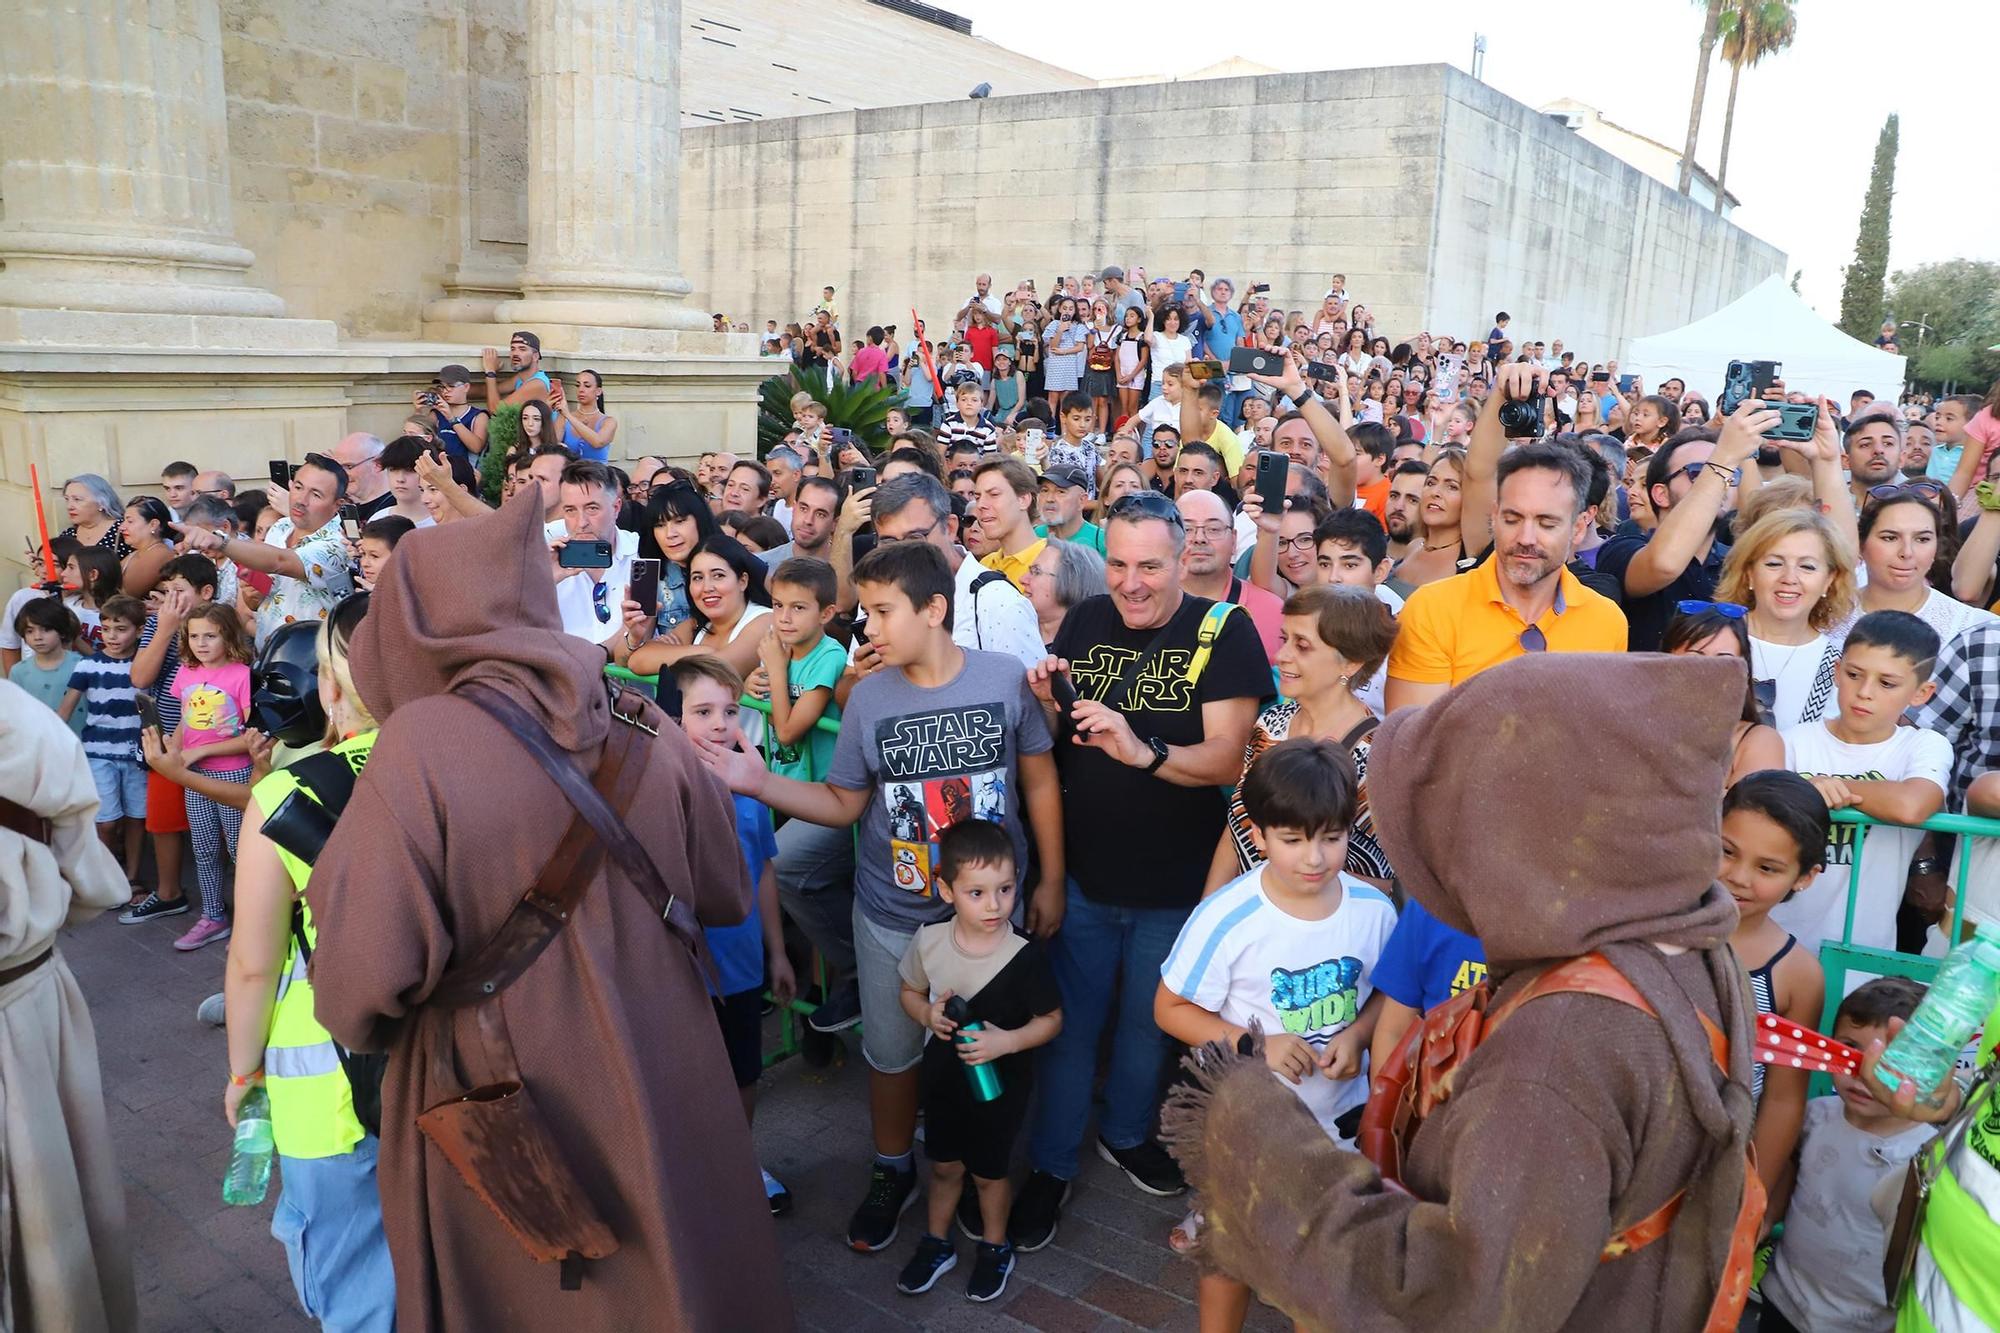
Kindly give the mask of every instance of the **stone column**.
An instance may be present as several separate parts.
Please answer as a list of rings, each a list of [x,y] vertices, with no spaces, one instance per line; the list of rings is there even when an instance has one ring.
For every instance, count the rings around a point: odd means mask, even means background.
[[[6,217],[0,223],[0,306],[198,316],[282,316],[282,300],[248,283],[252,254],[234,240],[218,0],[18,0],[0,44],[0,191]]]
[[[710,322],[684,304],[693,287],[679,272],[678,205],[680,154],[679,65],[682,0],[533,0],[529,7],[529,227],[527,263],[520,279],[524,298],[498,306],[501,321],[524,326],[546,323],[706,331]]]

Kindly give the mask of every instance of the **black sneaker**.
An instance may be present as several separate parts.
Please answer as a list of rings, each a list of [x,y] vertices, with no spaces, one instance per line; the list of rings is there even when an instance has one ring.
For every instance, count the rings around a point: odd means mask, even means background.
[[[770,1214],[774,1217],[783,1216],[790,1213],[793,1207],[793,1199],[789,1190],[767,1171],[761,1171],[763,1183],[766,1190]]]
[[[848,1242],[852,1249],[865,1253],[878,1252],[893,1243],[897,1234],[900,1216],[916,1199],[914,1170],[899,1171],[878,1161],[872,1166],[869,1190],[863,1201],[850,1218]]]
[[[1022,1252],[1037,1251],[1051,1243],[1057,1232],[1060,1211],[1070,1196],[1071,1182],[1041,1171],[1032,1171],[1013,1204],[1009,1215],[1007,1231],[1010,1248]]]
[[[170,900],[163,899],[156,893],[150,893],[144,900],[121,913],[118,918],[120,924],[138,924],[155,919],[186,913],[190,909],[186,895]]]
[[[827,997],[806,1019],[807,1026],[822,1034],[832,1034],[855,1026],[862,1019],[858,984],[850,982]]]
[[[968,1172],[965,1179],[956,1212],[956,1220],[960,1231],[968,1240],[981,1241],[984,1235],[984,1222],[976,1186]]]
[[[1008,1245],[993,1245],[982,1241],[977,1244],[972,1274],[967,1285],[967,1299],[977,1302],[991,1302],[1002,1294],[1016,1262],[1014,1246]]]
[[[917,1295],[929,1291],[942,1276],[956,1266],[955,1250],[950,1240],[926,1234],[921,1238],[915,1253],[902,1270],[897,1281],[897,1290],[906,1295]]]
[[[1100,1137],[1097,1144],[1098,1152],[1102,1159],[1120,1168],[1132,1183],[1141,1190],[1157,1196],[1170,1197],[1185,1192],[1186,1183],[1181,1169],[1168,1152],[1155,1141],[1147,1140],[1130,1149],[1113,1149]]]

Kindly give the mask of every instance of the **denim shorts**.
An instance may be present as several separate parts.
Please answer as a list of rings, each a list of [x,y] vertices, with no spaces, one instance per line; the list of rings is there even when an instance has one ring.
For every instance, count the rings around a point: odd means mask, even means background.
[[[150,770],[144,765],[132,761],[90,756],[88,760],[101,805],[95,819],[100,824],[127,818],[143,819],[147,806],[147,780]]]
[[[900,963],[915,933],[898,931],[867,919],[857,899],[853,912],[853,936],[863,1026],[862,1043],[864,1058],[871,1068],[885,1074],[903,1073],[916,1067],[922,1058],[925,1029],[914,1021],[902,1007]]]

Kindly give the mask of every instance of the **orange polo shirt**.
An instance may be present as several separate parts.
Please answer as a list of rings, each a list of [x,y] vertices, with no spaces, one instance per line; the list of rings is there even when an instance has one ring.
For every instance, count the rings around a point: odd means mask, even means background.
[[[1502,596],[1496,562],[1491,560],[1469,571],[1416,588],[1398,617],[1399,630],[1386,667],[1389,675],[1412,683],[1456,685],[1483,670],[1530,651],[1520,641],[1528,626]],[[1561,570],[1555,603],[1535,623],[1545,640],[1547,652],[1626,652],[1628,628],[1625,615],[1613,602],[1584,586],[1568,569]]]
[[[1386,525],[1386,500],[1391,487],[1391,480],[1386,477],[1374,483],[1356,488],[1357,497],[1362,507]]]

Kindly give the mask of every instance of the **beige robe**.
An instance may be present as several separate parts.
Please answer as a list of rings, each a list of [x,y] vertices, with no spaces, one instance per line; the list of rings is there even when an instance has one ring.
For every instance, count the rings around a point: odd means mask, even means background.
[[[114,1159],[103,1099],[93,1027],[82,993],[61,955],[0,988],[0,1333],[20,1329],[88,1333],[135,1328],[137,1312],[122,1183]],[[52,710],[10,682],[0,681],[0,795],[54,821],[51,846],[0,827],[0,972],[29,961],[50,949],[59,929],[125,903],[128,889],[118,863],[94,832],[98,798],[82,745]]]

